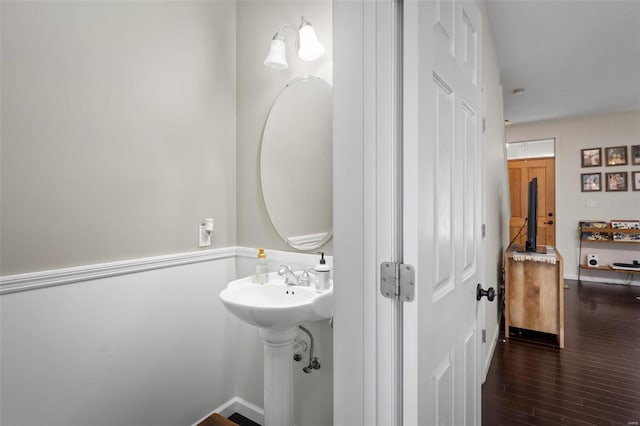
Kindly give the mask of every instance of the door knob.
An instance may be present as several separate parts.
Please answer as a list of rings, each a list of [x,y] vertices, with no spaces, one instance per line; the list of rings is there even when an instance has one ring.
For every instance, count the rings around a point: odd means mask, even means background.
[[[488,301],[493,301],[495,298],[496,293],[493,287],[489,287],[487,291],[483,289],[481,284],[477,284],[476,298],[479,302],[483,296],[487,297]]]
[[[554,223],[553,220],[549,220],[548,222],[544,222],[544,224],[552,225]]]

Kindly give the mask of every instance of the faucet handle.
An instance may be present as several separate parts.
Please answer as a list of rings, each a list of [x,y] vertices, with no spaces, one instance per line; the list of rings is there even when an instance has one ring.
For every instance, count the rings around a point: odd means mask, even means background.
[[[303,271],[299,278],[300,284],[302,286],[311,286],[313,279],[313,284],[315,288],[315,284],[317,281],[317,276],[315,272],[312,268],[310,268]]]
[[[290,265],[281,264],[279,270],[278,268],[277,274],[280,276],[284,276],[286,281],[291,275],[295,275]]]
[[[287,272],[287,271],[292,272],[290,266],[281,264],[279,269],[276,273],[280,276],[284,276]]]

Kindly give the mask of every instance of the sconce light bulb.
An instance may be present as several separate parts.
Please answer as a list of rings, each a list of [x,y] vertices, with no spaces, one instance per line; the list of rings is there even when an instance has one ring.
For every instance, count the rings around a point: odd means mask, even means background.
[[[310,23],[302,17],[302,21],[300,27],[298,35],[298,56],[302,59],[308,61],[314,60],[322,56],[325,50],[324,46],[320,43],[314,30]]]
[[[269,53],[267,57],[264,62],[264,65],[279,70],[283,70],[288,68],[288,64],[286,58],[286,47],[284,39],[280,38],[279,33],[275,35],[271,42]]]

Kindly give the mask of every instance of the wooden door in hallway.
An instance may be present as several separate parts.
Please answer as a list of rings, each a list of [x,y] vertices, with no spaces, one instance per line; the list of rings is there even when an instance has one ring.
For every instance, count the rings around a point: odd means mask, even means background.
[[[555,158],[534,158],[530,159],[512,160],[508,161],[511,204],[510,241],[520,232],[520,237],[514,242],[524,247],[526,236],[525,220],[527,215],[527,184],[533,178],[537,178],[538,186],[537,245],[544,245],[555,246],[555,225],[556,221],[555,202]]]

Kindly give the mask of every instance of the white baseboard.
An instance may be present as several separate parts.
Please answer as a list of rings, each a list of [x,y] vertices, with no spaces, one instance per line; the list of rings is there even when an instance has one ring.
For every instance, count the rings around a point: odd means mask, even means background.
[[[214,413],[217,413],[227,418],[233,414],[237,413],[259,424],[264,424],[264,410],[261,408],[239,397],[234,397],[218,407],[204,417],[193,424],[192,426],[196,426]]]
[[[259,424],[264,424],[264,410],[261,408],[241,398],[236,397],[235,411],[241,415]]]
[[[237,405],[238,397],[233,397],[232,399],[226,402],[220,406],[213,410],[214,411],[208,415],[210,415],[214,413],[217,413],[227,418],[236,412],[235,406]]]
[[[500,334],[500,330],[498,329],[495,335],[490,344],[489,356],[485,359],[485,363],[483,371],[482,382],[483,384],[486,380],[486,378],[488,374],[495,351],[498,339]],[[499,328],[499,324],[498,327]]]

